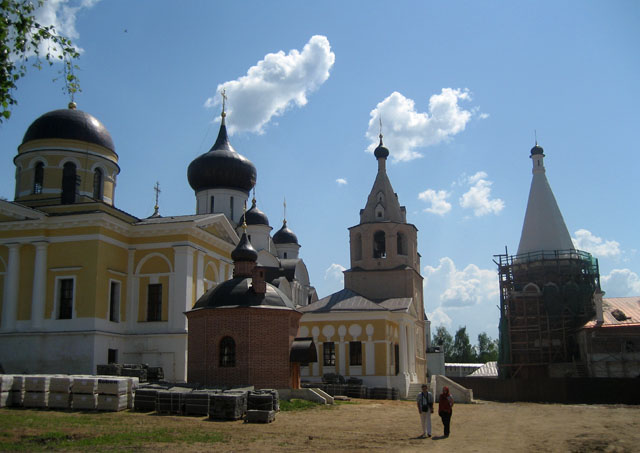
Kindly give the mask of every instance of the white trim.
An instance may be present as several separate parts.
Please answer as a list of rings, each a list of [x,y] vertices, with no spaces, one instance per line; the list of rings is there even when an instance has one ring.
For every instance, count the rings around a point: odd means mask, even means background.
[[[66,280],[70,279],[73,281],[72,298],[72,310],[71,319],[77,319],[76,306],[76,294],[77,290],[76,281],[76,275],[67,275],[65,276],[55,276],[54,293],[54,304],[50,319],[55,320],[70,320],[66,318],[61,319],[59,316],[60,300],[60,280]]]
[[[109,268],[108,267],[107,271],[116,275],[124,277],[128,275],[127,274],[126,272],[119,271]]]
[[[119,280],[110,278],[108,287],[107,312],[105,319],[110,322],[120,323],[120,315],[122,295],[122,282]],[[111,292],[113,283],[116,283],[118,291],[116,304],[117,304],[116,316],[116,320],[114,321],[110,319],[112,294]]]
[[[163,254],[159,252],[152,252],[141,259],[136,267],[135,274],[136,276],[143,275],[140,271],[144,264],[153,257],[158,256],[162,258],[165,261],[169,268],[169,273],[152,273],[155,275],[168,275],[173,273],[174,271],[171,264],[170,260]],[[152,274],[145,274],[148,275],[152,275]],[[158,248],[157,246],[153,248]]]
[[[80,266],[72,266],[68,267],[64,267],[52,268],[47,269],[51,272],[58,272],[75,271],[80,270],[84,267]]]
[[[68,162],[74,163],[76,166],[76,170],[81,169],[82,169],[82,165],[81,165],[79,160],[73,156],[63,156],[58,165],[57,168],[63,169],[65,164]]]

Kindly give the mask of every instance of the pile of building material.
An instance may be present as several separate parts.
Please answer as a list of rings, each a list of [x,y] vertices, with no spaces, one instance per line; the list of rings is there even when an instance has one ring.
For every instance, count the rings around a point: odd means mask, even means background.
[[[71,390],[72,394],[71,401],[72,399],[72,408],[75,410],[97,410],[97,390],[98,378],[94,376],[82,376],[75,376],[74,379]]]
[[[224,393],[216,394],[211,395],[209,406],[209,418],[213,420],[239,420],[246,414],[247,408],[247,392],[228,392]]]
[[[120,411],[126,409],[128,406],[128,395],[129,383],[127,379],[121,378],[108,378],[103,377],[98,378],[97,391],[97,409],[103,411]]]
[[[222,392],[218,390],[195,390],[185,395],[185,408],[184,413],[185,415],[200,416],[209,416],[209,405],[211,396]]]
[[[23,403],[24,407],[31,408],[47,408],[49,396],[50,376],[46,375],[27,375],[25,379],[25,391]]]
[[[71,388],[74,380],[73,376],[61,375],[53,376],[51,375],[49,389],[49,398],[48,407],[52,409],[69,409],[71,406]]]
[[[157,394],[156,411],[160,414],[174,414],[181,415],[185,414],[186,408],[185,409],[187,395],[192,392],[192,388],[178,387],[173,387],[166,390],[158,390]]]
[[[13,376],[9,375],[0,375],[0,408],[2,407],[11,406],[11,391],[13,384]]]
[[[269,423],[274,421],[276,412],[279,410],[279,398],[277,390],[263,390],[257,391],[249,392],[247,398],[247,406],[246,421],[250,423]]]
[[[26,375],[6,375],[12,377],[13,382],[11,387],[10,396],[10,401],[9,405],[13,407],[22,407],[24,399],[25,391],[25,383]]]

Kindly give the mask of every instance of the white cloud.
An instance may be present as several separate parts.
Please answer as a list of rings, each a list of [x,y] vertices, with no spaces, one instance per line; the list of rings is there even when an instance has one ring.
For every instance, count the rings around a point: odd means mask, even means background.
[[[449,329],[452,327],[452,321],[448,314],[444,311],[442,307],[438,306],[433,312],[427,313],[427,318],[431,321],[432,329],[432,335],[435,334],[435,326],[444,326]]]
[[[317,35],[311,38],[301,52],[295,49],[286,54],[282,51],[267,54],[263,59],[249,69],[246,75],[234,80],[225,82],[217,86],[217,93],[225,89],[228,97],[227,110],[229,121],[228,128],[231,135],[236,131],[246,131],[262,133],[265,125],[275,116],[280,116],[288,109],[295,105],[301,107],[307,104],[307,95],[315,90],[327,80],[335,59],[328,40],[325,36]],[[206,99],[205,106],[212,107],[221,103],[220,95]]]
[[[340,264],[332,263],[325,271],[324,279],[327,280],[338,281],[343,282],[343,272],[347,269]]]
[[[640,277],[634,272],[629,269],[614,269],[607,275],[601,276],[601,287],[606,293],[605,297],[621,297],[640,296]]]
[[[459,201],[461,207],[468,209],[473,209],[475,216],[483,216],[489,214],[497,214],[503,209],[505,205],[503,200],[498,198],[491,199],[491,187],[493,182],[486,179],[488,175],[484,172],[477,172],[476,174],[467,178],[467,183],[471,186],[467,192],[463,194]]]
[[[425,300],[432,301],[439,301],[439,305],[443,307],[461,307],[475,305],[498,297],[499,291],[497,274],[494,270],[481,269],[473,264],[469,264],[462,270],[457,269],[452,259],[448,257],[441,258],[437,267],[425,266],[423,271]]]
[[[349,182],[344,178],[340,178],[336,179],[336,181],[338,184],[339,185],[345,185]]]
[[[94,6],[100,0],[49,0],[44,3],[34,11],[34,17],[37,22],[44,26],[53,26],[57,34],[69,38],[74,41],[80,38],[75,26],[78,12],[83,9],[88,9]],[[57,57],[61,54],[56,47],[46,48],[51,44],[41,43],[39,50],[41,55],[46,55],[47,51],[51,52],[52,56]],[[74,42],[75,48],[80,52],[84,51]],[[28,56],[35,55],[32,53]]]
[[[432,189],[427,189],[419,194],[418,198],[426,202],[431,202],[431,207],[423,209],[426,212],[430,212],[442,216],[450,211],[452,207],[450,203],[445,200],[450,196],[449,192],[442,190],[436,191]]]
[[[490,117],[490,115],[486,113],[481,113],[478,115],[479,119],[486,119]]]
[[[428,112],[417,112],[414,100],[407,98],[398,92],[393,92],[370,112],[370,119],[366,136],[371,142],[366,151],[373,152],[379,143],[379,120],[382,116],[384,140],[385,146],[389,149],[391,158],[395,161],[409,161],[423,156],[417,149],[438,144],[463,131],[473,115],[471,111],[461,108],[458,101],[469,101],[471,97],[468,90],[443,88],[440,94],[435,94],[430,97]]]
[[[621,254],[620,245],[617,241],[603,241],[603,239],[593,234],[589,231],[585,229],[579,229],[574,233],[576,237],[572,237],[572,241],[577,249],[586,251],[598,258],[603,257],[610,258],[619,256]]]

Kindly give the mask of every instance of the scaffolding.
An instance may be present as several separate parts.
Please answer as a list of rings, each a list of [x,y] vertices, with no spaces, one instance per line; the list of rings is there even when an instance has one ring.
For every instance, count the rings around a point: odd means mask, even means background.
[[[595,315],[593,293],[600,288],[598,261],[588,253],[576,250],[541,251],[519,255],[509,256],[506,250],[504,255],[496,255],[500,287],[500,332],[499,371],[500,377],[548,377],[550,365],[580,361],[575,330]]]

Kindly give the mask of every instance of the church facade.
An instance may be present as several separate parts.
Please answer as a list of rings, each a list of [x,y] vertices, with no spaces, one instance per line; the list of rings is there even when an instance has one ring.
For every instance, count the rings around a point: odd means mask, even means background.
[[[185,314],[206,291],[231,278],[233,269],[231,254],[239,240],[237,228],[256,176],[254,165],[229,146],[223,121],[218,145],[229,148],[226,158],[231,165],[221,171],[227,179],[211,186],[208,182],[214,175],[203,173],[202,159],[196,159],[189,168],[188,177],[196,195],[196,215],[161,216],[157,213],[142,220],[115,207],[116,179],[120,170],[113,140],[104,125],[94,117],[70,104],[70,108],[52,111],[35,120],[26,132],[14,161],[16,168],[15,201],[0,200],[0,361],[7,373],[96,373],[96,365],[104,363],[142,363],[163,367],[166,380],[187,381],[187,321]],[[278,241],[267,234],[265,260],[271,256],[273,278],[300,303],[306,304],[315,297],[315,290],[310,286],[306,267],[295,253],[293,264],[278,261]],[[232,172],[236,156],[249,164]],[[300,247],[285,240],[280,247],[286,251]],[[206,168],[215,172],[215,165]]]
[[[424,313],[423,292],[423,279],[420,273],[420,256],[417,250],[417,228],[406,221],[406,209],[400,205],[386,172],[386,160],[390,152],[384,146],[380,135],[380,144],[374,153],[378,164],[377,175],[364,209],[360,210],[360,223],[350,228],[350,268],[344,272],[344,289],[301,309],[304,314],[301,323],[300,337],[312,337],[318,348],[318,362],[302,369],[302,378],[311,381],[320,381],[325,373],[337,373],[347,377],[357,377],[370,387],[397,387],[402,397],[414,392],[427,378],[426,347],[426,329],[428,322]]]

